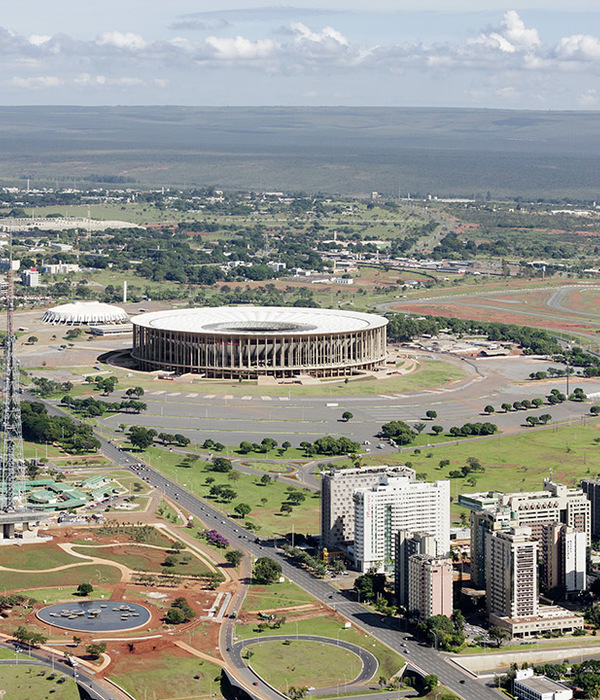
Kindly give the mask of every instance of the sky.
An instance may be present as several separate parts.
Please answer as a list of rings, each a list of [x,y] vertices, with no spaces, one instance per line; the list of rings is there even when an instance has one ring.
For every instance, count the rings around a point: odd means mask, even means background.
[[[59,105],[322,106],[410,106],[566,110],[600,110],[600,0],[570,0],[567,12],[564,0],[526,0],[513,7],[490,0],[291,0],[292,5],[267,5],[255,0],[112,0],[25,0],[5,4],[0,21],[0,103],[6,105]]]

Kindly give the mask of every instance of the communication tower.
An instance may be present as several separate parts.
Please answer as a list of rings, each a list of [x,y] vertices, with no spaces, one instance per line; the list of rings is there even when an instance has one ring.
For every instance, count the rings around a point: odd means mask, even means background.
[[[24,459],[19,388],[19,370],[16,349],[16,339],[14,331],[14,286],[12,264],[12,240],[11,240],[7,278],[7,294],[6,298],[7,316],[6,335],[4,349],[2,404],[2,422],[0,426],[2,439],[0,458],[0,512],[11,513],[24,508],[25,463]]]

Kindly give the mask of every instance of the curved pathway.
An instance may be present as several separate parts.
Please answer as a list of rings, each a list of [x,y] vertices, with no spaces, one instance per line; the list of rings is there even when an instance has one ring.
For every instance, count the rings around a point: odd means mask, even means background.
[[[231,647],[231,654],[239,666],[245,662],[242,656],[243,649],[247,646],[264,642],[271,642],[291,640],[300,641],[306,641],[327,644],[343,648],[353,653],[360,659],[362,666],[360,673],[348,683],[340,684],[339,688],[345,691],[355,689],[371,680],[377,671],[379,665],[376,657],[369,651],[355,644],[343,640],[304,634],[297,635],[289,634],[287,635],[274,635],[263,637],[256,637],[238,641]],[[253,668],[249,666],[250,670],[260,679],[265,682]]]

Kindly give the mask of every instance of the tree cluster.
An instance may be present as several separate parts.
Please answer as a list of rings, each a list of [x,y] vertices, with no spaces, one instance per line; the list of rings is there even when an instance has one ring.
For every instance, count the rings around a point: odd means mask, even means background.
[[[76,423],[66,416],[49,416],[46,408],[41,402],[21,402],[21,409],[23,436],[25,440],[37,443],[58,443],[67,453],[78,454],[97,451],[101,446],[99,441],[94,437],[92,427],[88,425]]]

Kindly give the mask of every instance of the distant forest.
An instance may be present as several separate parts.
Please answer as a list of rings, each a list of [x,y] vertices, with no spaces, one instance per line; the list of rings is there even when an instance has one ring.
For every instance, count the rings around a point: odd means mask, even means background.
[[[108,184],[146,186],[215,186],[231,190],[300,192],[360,196],[376,191],[387,197],[426,195],[489,198],[600,199],[600,112],[545,112],[490,110],[394,108],[220,108],[159,107],[1,107],[0,116],[0,185],[21,185],[28,177],[33,185],[84,186]]]

